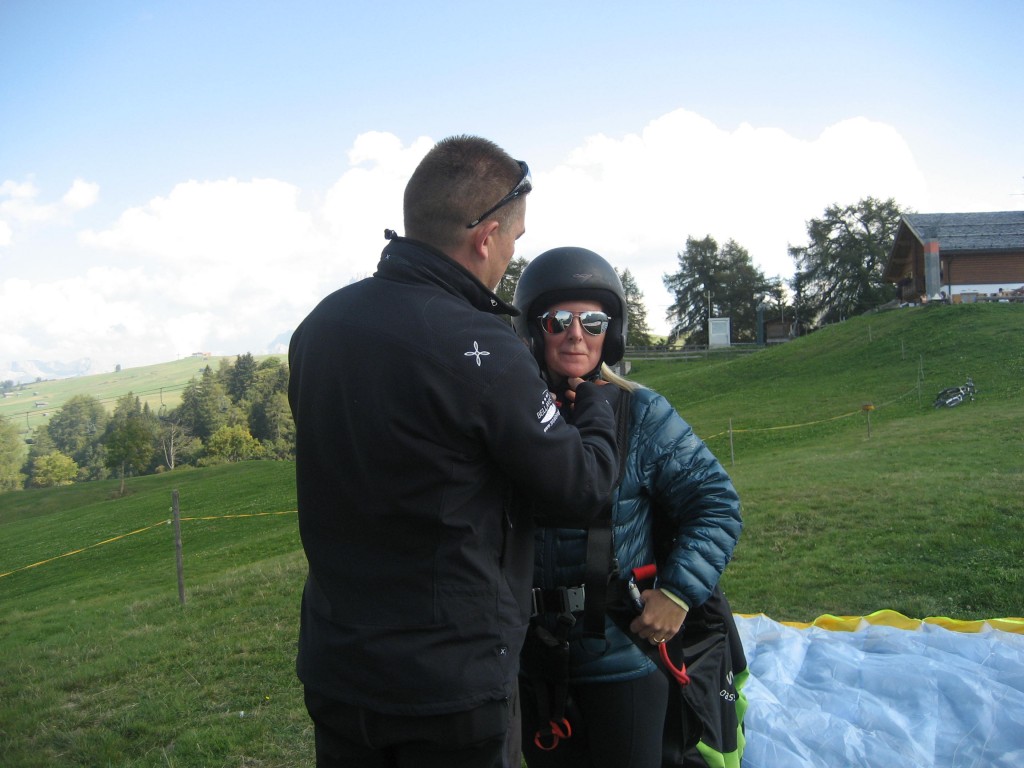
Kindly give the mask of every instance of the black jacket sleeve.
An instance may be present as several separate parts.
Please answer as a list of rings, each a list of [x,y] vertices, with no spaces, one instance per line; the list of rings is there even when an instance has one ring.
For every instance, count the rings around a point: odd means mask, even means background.
[[[487,442],[494,458],[504,471],[515,480],[517,487],[564,522],[569,521],[583,527],[598,514],[611,493],[617,480],[618,465],[614,411],[606,396],[596,384],[584,383],[578,388],[573,423],[568,424],[558,409],[532,358],[525,354],[497,380],[487,398],[480,405]]]

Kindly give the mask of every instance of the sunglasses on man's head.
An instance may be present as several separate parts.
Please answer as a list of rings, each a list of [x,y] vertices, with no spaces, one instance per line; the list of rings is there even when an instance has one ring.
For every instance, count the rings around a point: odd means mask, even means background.
[[[603,334],[607,331],[611,317],[602,311],[585,311],[576,313],[565,310],[547,312],[537,318],[543,331],[549,334],[560,334],[569,328],[574,318],[579,318],[582,329],[591,335],[596,336]]]
[[[523,161],[518,161],[522,175],[514,187],[494,205],[470,223],[466,225],[467,230],[475,227],[486,218],[501,208],[519,197],[532,191],[532,177],[528,165]]]

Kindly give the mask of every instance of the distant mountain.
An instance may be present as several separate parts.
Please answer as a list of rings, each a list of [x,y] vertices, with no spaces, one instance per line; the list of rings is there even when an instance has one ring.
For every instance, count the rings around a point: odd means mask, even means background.
[[[267,349],[267,354],[287,354],[290,341],[293,331],[289,330],[283,332],[270,342]]]
[[[82,358],[71,362],[30,360],[24,361],[12,361],[6,370],[0,370],[0,381],[12,380],[17,384],[34,382],[39,379],[45,380],[69,378],[87,375],[93,372],[91,358]]]

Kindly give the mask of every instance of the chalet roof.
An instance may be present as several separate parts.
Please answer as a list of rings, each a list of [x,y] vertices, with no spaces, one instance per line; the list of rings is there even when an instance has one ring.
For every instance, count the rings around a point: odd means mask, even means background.
[[[931,240],[938,240],[941,252],[1021,250],[1024,246],[1024,210],[1015,211],[960,213],[905,214],[901,220],[899,229],[907,227],[921,244]]]

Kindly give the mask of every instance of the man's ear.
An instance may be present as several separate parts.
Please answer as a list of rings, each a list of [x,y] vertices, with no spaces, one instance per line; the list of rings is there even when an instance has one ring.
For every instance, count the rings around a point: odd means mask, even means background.
[[[494,247],[495,240],[500,226],[499,222],[495,220],[488,220],[474,228],[472,244],[475,256],[485,261],[490,255],[490,249]]]

